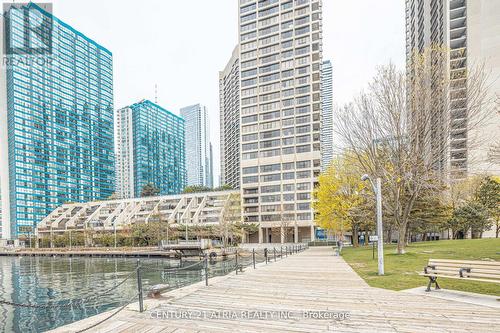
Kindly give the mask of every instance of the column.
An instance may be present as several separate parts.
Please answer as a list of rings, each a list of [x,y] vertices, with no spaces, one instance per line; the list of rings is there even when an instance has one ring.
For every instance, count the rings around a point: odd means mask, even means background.
[[[295,225],[294,228],[294,243],[298,243],[298,225]]]
[[[258,240],[259,244],[263,243],[263,232],[262,227],[259,226],[258,231]]]
[[[283,244],[285,241],[285,235],[284,228],[282,225],[280,228],[281,243]]]
[[[314,225],[311,225],[310,228],[310,233],[311,233],[310,235],[311,241],[315,241],[315,229]]]

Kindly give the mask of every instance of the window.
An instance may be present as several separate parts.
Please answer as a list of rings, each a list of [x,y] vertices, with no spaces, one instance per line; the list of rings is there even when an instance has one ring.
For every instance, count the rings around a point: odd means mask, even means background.
[[[265,157],[279,156],[280,154],[280,149],[271,149],[273,150],[269,150],[260,152],[260,157],[266,158]]]
[[[295,34],[296,36],[304,34],[310,32],[310,27],[308,26],[306,26],[301,28],[295,29]]]
[[[243,183],[245,184],[250,183],[254,183],[258,182],[258,176],[246,176],[241,179],[243,179]]]
[[[259,149],[258,148],[258,143],[256,142],[254,143],[252,143],[242,144],[242,151],[246,151]]]
[[[258,134],[256,133],[252,134],[250,134],[244,135],[242,137],[242,141],[244,142],[257,140],[258,138]]]
[[[311,165],[311,161],[307,160],[305,161],[297,161],[296,164],[296,168],[299,169],[309,168]]]
[[[280,192],[280,185],[269,185],[267,186],[262,186],[261,189],[261,193],[267,193]]]
[[[282,165],[282,169],[285,170],[290,170],[294,168],[294,163],[292,162],[288,162],[290,163],[283,163]]]
[[[280,171],[280,164],[272,164],[270,165],[262,165],[260,168],[261,172],[267,172]]]
[[[301,153],[310,152],[311,150],[311,146],[309,145],[305,145],[301,146],[297,146],[297,153]]]
[[[297,174],[297,178],[301,179],[303,178],[307,178],[311,177],[311,172],[310,170],[307,170],[303,171],[298,171]]]
[[[312,184],[308,183],[298,183],[296,186],[298,191],[303,191],[310,190],[311,186],[310,185]]]
[[[275,130],[273,131],[262,132],[260,133],[261,139],[267,139],[276,137],[280,136],[280,130]]]
[[[276,174],[262,175],[260,177],[261,182],[264,182],[277,181],[281,180],[281,174],[277,173]]]
[[[241,77],[244,78],[251,76],[253,76],[257,75],[257,69],[252,69],[250,70],[242,71],[241,73]]]
[[[258,172],[258,167],[256,166],[252,166],[254,167],[247,167],[243,168],[243,174],[253,174]]]
[[[242,80],[241,83],[242,88],[245,87],[253,85],[256,85],[257,83],[257,79],[255,78],[252,79]]]
[[[242,117],[242,124],[248,124],[246,123],[256,122],[258,119],[257,115],[250,115],[252,116]]]
[[[242,23],[250,21],[256,19],[256,13],[251,13],[253,14],[246,15],[241,17],[241,21]]]

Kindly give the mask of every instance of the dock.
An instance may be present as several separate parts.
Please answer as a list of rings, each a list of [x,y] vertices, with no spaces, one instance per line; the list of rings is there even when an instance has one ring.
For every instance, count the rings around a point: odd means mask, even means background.
[[[227,275],[210,279],[208,288],[202,282],[166,293],[159,299],[149,299],[145,301],[145,312],[139,313],[137,303],[130,304],[116,315],[86,332],[299,332],[500,332],[500,315],[496,308],[371,287],[366,284],[341,257],[335,256],[332,247],[312,247],[303,252],[268,264],[262,263],[255,268],[247,267],[244,273]],[[56,329],[51,332],[75,332],[90,327],[116,311],[112,310]],[[285,316],[279,318],[243,317],[242,313],[274,313],[295,314],[289,318]],[[207,317],[207,314],[225,313],[229,316]],[[191,318],[187,313],[198,314]],[[172,313],[180,315],[175,318]],[[427,282],[423,278],[422,285]]]

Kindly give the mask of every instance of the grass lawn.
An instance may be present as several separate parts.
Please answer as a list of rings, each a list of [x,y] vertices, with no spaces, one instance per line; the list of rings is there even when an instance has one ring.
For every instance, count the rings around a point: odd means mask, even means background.
[[[428,277],[419,276],[417,272],[422,272],[429,258],[438,259],[481,260],[491,260],[500,261],[500,238],[493,239],[446,240],[414,243],[406,248],[406,253],[402,255],[396,255],[396,245],[384,245],[385,263],[385,276],[377,276],[377,269],[376,248],[375,252],[375,259],[372,259],[372,246],[367,246],[356,248],[344,248],[341,255],[353,269],[371,286],[395,290],[402,290],[427,285]],[[469,282],[452,279],[438,278],[439,283],[442,288],[500,296],[500,284],[470,281]]]

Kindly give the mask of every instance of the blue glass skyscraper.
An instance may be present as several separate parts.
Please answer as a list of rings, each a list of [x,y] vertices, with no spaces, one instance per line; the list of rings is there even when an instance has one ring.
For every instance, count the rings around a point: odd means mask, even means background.
[[[25,28],[27,13],[36,20],[49,19],[51,49],[46,61],[25,62],[27,55],[20,53],[9,54],[11,61],[3,70],[4,81],[0,84],[1,102],[0,107],[2,175],[0,179],[2,190],[2,238],[16,238],[19,234],[31,232],[32,228],[55,208],[65,202],[81,202],[108,198],[114,192],[113,111],[112,53],[108,50],[35,4],[31,3],[26,6],[4,12],[8,37],[12,45],[21,44],[26,37]]]
[[[117,142],[116,153],[117,193],[120,198],[139,197],[145,185],[150,184],[157,188],[160,194],[179,194],[186,185],[186,171],[185,162],[184,119],[172,113],[147,99],[142,101],[117,110],[115,116],[116,138]]]

